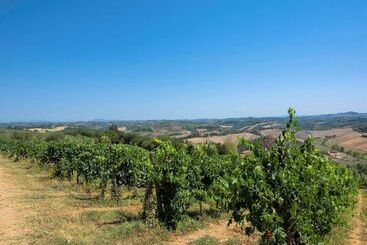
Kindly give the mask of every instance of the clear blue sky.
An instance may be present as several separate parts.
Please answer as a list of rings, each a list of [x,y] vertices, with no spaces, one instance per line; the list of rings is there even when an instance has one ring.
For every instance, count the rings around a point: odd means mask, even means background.
[[[287,0],[260,1],[170,0],[163,1],[85,0],[0,0],[0,121],[52,120],[135,119],[216,118],[246,116],[270,116],[286,114],[288,106],[295,106],[299,114],[317,114],[350,111],[367,112],[367,1],[343,0]]]

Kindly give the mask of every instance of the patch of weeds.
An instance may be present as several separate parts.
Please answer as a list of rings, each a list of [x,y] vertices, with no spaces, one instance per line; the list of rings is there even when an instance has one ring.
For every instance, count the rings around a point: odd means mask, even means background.
[[[204,223],[202,221],[192,218],[188,216],[187,216],[178,224],[176,232],[181,233],[188,233],[188,232],[200,229],[204,227]]]
[[[228,240],[223,244],[228,245],[241,245],[242,243],[240,239],[238,238],[232,238]]]
[[[349,233],[350,231],[350,225],[352,221],[353,216],[353,209],[348,209],[343,215],[342,219],[345,221],[335,226],[330,233],[326,238],[327,244],[334,245],[342,245],[347,243],[348,236],[344,235]]]
[[[46,199],[46,195],[44,194],[36,194],[30,197],[29,198],[29,199],[38,200]]]
[[[93,198],[95,199],[90,199],[89,205],[91,206],[100,207],[106,207],[106,206],[110,207],[114,207],[129,206],[129,205],[139,207],[137,208],[141,209],[141,199],[135,198],[131,199],[123,197],[119,200],[116,200],[111,197],[112,196],[107,195],[103,198],[99,195],[97,195]]]
[[[193,219],[201,220],[207,222],[211,222],[224,218],[229,215],[224,213],[220,210],[215,208],[207,207],[202,210],[202,213],[200,213],[200,210],[198,205],[194,205],[188,210],[187,211],[187,216],[191,217]]]
[[[220,243],[214,238],[210,236],[204,236],[202,237],[201,237],[191,242],[190,245],[216,245]]]
[[[150,227],[141,221],[130,221],[119,224],[115,226],[109,226],[104,228],[104,230],[101,234],[103,237],[103,239],[95,239],[95,241],[105,240],[106,241],[111,241],[112,238],[117,241],[121,241],[125,244],[156,244],[168,239],[168,231],[160,228]]]
[[[353,228],[353,218],[360,218],[364,219],[361,213],[361,217],[356,217],[356,215],[360,215],[355,213],[355,209],[356,208],[358,204],[357,202],[355,207],[355,208],[350,208],[349,208],[343,213],[341,218],[343,222],[335,226],[330,233],[325,239],[326,243],[330,245],[343,245],[348,243],[349,234]],[[367,238],[367,233],[366,236]]]
[[[366,189],[362,189],[364,190],[361,190],[363,196],[362,197],[363,203],[361,217],[363,224],[363,229],[362,238],[363,240],[367,240],[367,207],[366,203],[367,199],[367,193]]]
[[[147,229],[147,228],[144,223],[143,223],[139,221],[134,221],[130,222],[125,222],[118,225],[107,231],[106,232],[107,235],[112,238],[118,238],[116,237],[123,238],[127,238],[133,233],[138,232],[142,232],[142,231]]]
[[[129,221],[137,221],[141,219],[138,215],[126,212],[124,212],[117,210],[104,211],[100,211],[96,210],[98,211],[88,211],[81,214],[80,218],[82,222],[93,222],[97,223],[101,225],[113,224],[117,224]]]
[[[157,228],[150,228],[139,233],[133,236],[130,236],[128,244],[145,245],[160,244],[164,244],[163,242],[168,240],[169,234],[168,230],[164,228],[160,228],[156,227]],[[127,243],[126,240],[123,242]]]
[[[205,210],[205,214],[212,219],[216,220],[221,218],[222,216],[222,212],[219,210],[215,208],[210,208],[209,210]]]
[[[144,190],[137,188],[124,188],[122,194],[123,192],[123,199],[126,200],[138,200],[140,201],[143,197],[144,199]]]
[[[148,230],[144,223],[137,221],[133,221],[131,222],[125,222],[117,224],[109,225],[104,226],[97,229],[93,232],[82,236],[75,242],[78,244],[114,244],[120,241],[124,244],[136,244],[129,241],[142,234],[146,235],[145,234]]]
[[[47,240],[48,244],[61,245],[72,245],[76,244],[71,241],[67,239],[63,238],[53,238],[55,239],[50,239],[48,242]]]
[[[110,220],[119,218],[118,217],[118,213],[114,211],[86,211],[88,212],[83,212],[80,216],[81,221],[84,222],[98,222]]]

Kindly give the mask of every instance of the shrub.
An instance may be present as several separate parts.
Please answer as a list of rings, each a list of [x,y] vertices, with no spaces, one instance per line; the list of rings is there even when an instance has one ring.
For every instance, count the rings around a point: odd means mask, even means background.
[[[297,122],[294,118],[295,110],[289,108],[289,121],[286,128],[278,138],[275,144],[268,150],[260,147],[252,148],[254,154],[248,157],[236,170],[231,183],[232,199],[230,205],[234,221],[243,224],[246,219],[262,233],[261,244],[316,244],[324,238],[331,230],[333,225],[339,222],[342,211],[354,203],[357,187],[356,183],[350,171],[345,167],[330,161],[327,157],[321,155],[314,147],[312,143],[312,138],[308,138],[302,145],[296,140]]]

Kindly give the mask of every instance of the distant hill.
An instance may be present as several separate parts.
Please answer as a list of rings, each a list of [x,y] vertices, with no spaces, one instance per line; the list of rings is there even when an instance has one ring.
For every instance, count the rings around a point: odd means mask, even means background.
[[[348,112],[338,113],[334,114],[330,114],[316,115],[302,116],[299,118],[329,118],[346,117],[363,118],[367,118],[367,113],[361,113],[350,111]]]
[[[71,128],[89,128],[100,129],[107,128],[112,124],[118,124],[118,126],[124,126],[129,131],[161,135],[178,135],[180,132],[186,136],[189,130],[191,132],[191,136],[195,136],[205,129],[210,134],[224,135],[231,133],[239,133],[247,131],[255,131],[265,127],[272,128],[276,127],[278,129],[282,128],[288,119],[288,116],[280,116],[276,117],[244,117],[234,118],[212,119],[206,118],[199,119],[159,120],[110,120],[101,118],[87,121],[67,122],[52,122],[48,121],[30,122],[23,122],[1,123],[0,127],[31,128],[41,128],[43,127],[48,128],[60,125],[65,125]],[[360,113],[351,111],[333,114],[298,116],[299,120],[300,128],[304,130],[320,130],[341,127],[351,127],[360,132],[367,132],[367,113]]]

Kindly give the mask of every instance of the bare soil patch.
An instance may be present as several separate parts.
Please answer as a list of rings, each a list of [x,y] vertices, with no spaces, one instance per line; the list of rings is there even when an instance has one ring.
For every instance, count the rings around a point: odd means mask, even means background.
[[[125,126],[120,126],[119,128],[118,126],[118,131],[123,132],[127,131],[127,127]]]
[[[362,134],[355,131],[351,128],[337,128],[333,129],[316,131],[302,131],[298,134],[302,136],[300,138],[304,139],[306,137],[311,134],[313,136],[318,138],[333,137],[335,137],[330,140],[336,144],[343,146],[349,149],[359,150],[367,152],[367,138],[362,136]]]
[[[30,230],[23,226],[26,216],[26,210],[13,200],[17,200],[20,196],[24,194],[24,191],[14,185],[13,180],[11,176],[1,164],[0,166],[0,238],[1,236],[0,244],[9,244],[17,242],[21,243],[26,242],[22,239]]]
[[[348,243],[351,245],[358,245],[367,244],[367,227],[365,213],[365,197],[363,194],[363,190],[361,190],[358,196],[358,201],[355,212],[354,217],[349,236]]]
[[[235,225],[227,226],[228,220],[224,220],[219,222],[210,224],[206,227],[197,231],[182,235],[178,235],[172,234],[169,241],[165,244],[170,245],[174,245],[189,244],[193,241],[197,239],[205,236],[209,236],[214,238],[220,242],[226,242],[227,240],[235,238],[242,242],[240,243],[249,245],[256,244],[257,240],[256,234],[250,237],[245,236],[239,226]]]
[[[64,241],[63,236],[65,221],[69,219],[68,213],[73,209],[69,206],[71,198],[75,193],[65,189],[56,182],[50,179],[45,175],[38,173],[29,173],[30,166],[25,163],[16,163],[9,159],[0,156],[0,235],[1,237],[0,244],[44,244],[51,241],[55,242]]]
[[[280,129],[263,129],[265,130],[261,130],[260,132],[262,136],[270,136],[274,138],[276,138],[281,134],[282,130]]]
[[[38,132],[41,133],[52,132],[56,132],[65,130],[66,126],[56,126],[58,127],[50,128],[31,128],[27,130]]]
[[[215,136],[201,137],[197,137],[188,139],[188,141],[194,144],[205,143],[211,142],[218,143],[222,143],[222,144],[227,141],[234,142],[238,142],[240,138],[243,138],[250,139],[250,140],[258,138],[258,136],[254,134],[250,133],[239,133],[237,134],[230,134],[222,136]]]
[[[33,169],[27,162],[12,162],[14,161],[0,155],[0,244],[66,244],[69,242],[91,233],[93,234],[94,224],[87,225],[83,223],[80,218],[83,213],[93,206],[93,196],[79,191],[80,187],[67,182],[58,181],[49,177],[47,173]],[[100,206],[93,210],[103,210],[106,206]]]

